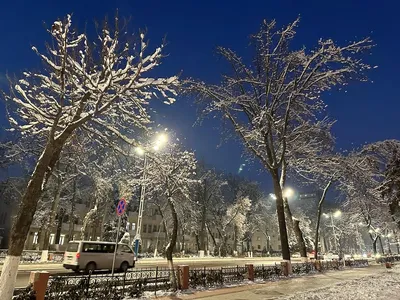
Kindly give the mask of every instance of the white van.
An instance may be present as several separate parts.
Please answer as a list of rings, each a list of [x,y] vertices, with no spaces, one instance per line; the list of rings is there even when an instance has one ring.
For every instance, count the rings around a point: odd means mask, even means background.
[[[97,270],[111,270],[112,266],[115,247],[115,243],[98,241],[70,241],[64,255],[63,267],[66,269],[70,269],[76,272],[83,270],[87,273]],[[130,246],[126,244],[119,244],[117,250],[115,265],[115,269],[125,272],[130,268],[135,266],[135,259],[134,252]]]

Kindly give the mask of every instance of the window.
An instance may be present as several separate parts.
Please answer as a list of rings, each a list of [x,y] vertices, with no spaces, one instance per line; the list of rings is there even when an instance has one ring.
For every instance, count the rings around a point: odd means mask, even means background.
[[[130,224],[128,221],[126,224],[126,230],[129,231],[130,229]]]
[[[82,248],[83,252],[98,253],[113,253],[115,248],[115,244],[111,244],[91,243],[84,243]]]
[[[145,223],[143,226],[143,233],[146,233],[147,231],[147,226]]]
[[[148,233],[152,233],[152,226],[150,223],[148,226]]]
[[[281,245],[278,245],[278,250],[281,250]]]
[[[260,241],[262,239],[259,237],[257,237],[257,241]]]
[[[63,233],[61,236],[60,234],[59,244],[62,245],[64,244],[65,240],[65,236]]]
[[[132,223],[132,231],[135,231],[136,227],[136,224],[134,223]]]
[[[79,243],[74,242],[70,242],[67,247],[66,251],[69,252],[77,252],[79,247]]]
[[[261,245],[257,245],[258,250],[262,249],[261,248]]]
[[[38,244],[38,232],[35,232],[34,235],[33,240],[33,244]]]
[[[49,244],[51,245],[54,244],[55,239],[55,235],[54,234],[50,234],[49,240]]]
[[[157,225],[153,225],[153,232],[157,232]]]

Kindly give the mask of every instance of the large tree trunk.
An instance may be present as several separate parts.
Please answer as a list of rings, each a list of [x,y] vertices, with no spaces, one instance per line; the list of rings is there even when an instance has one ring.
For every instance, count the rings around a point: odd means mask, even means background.
[[[166,251],[166,256],[169,268],[170,268],[170,277],[172,289],[175,290],[177,289],[177,285],[175,273],[173,263],[173,254],[175,246],[177,241],[178,231],[178,218],[174,201],[172,197],[168,196],[167,198],[171,211],[173,227],[172,230],[169,243],[167,244]]]
[[[294,231],[297,238],[300,250],[300,255],[302,259],[302,261],[307,261],[307,250],[303,235],[299,225],[300,221],[296,219],[294,219],[293,222]]]
[[[325,187],[322,195],[318,204],[317,215],[317,220],[315,236],[314,247],[314,257],[317,261],[318,255],[318,251],[319,251],[318,247],[319,243],[319,235],[320,221],[322,213],[322,206],[325,200],[327,192],[332,182],[333,181],[329,181]]]
[[[271,171],[271,175],[273,180],[274,191],[276,198],[276,205],[279,228],[280,239],[281,238],[282,259],[286,261],[290,261],[290,252],[286,224],[284,206],[282,191],[279,178],[278,169],[276,169]]]
[[[24,248],[25,241],[30,229],[37,206],[39,200],[42,194],[45,185],[51,171],[59,158],[62,147],[62,144],[55,145],[55,143],[49,141],[42,153],[37,163],[22,197],[18,212],[14,219],[13,225],[11,230],[10,239],[7,257],[6,257],[0,279],[0,300],[11,300],[15,286],[20,257]]]
[[[377,239],[372,237],[372,234],[369,234],[370,238],[372,242],[373,250],[375,256],[377,253],[377,247],[376,242],[377,244]]]
[[[302,231],[301,230],[299,225],[300,221],[294,218],[290,209],[287,198],[283,197],[284,207],[289,221],[288,222],[296,237],[298,248],[299,246],[300,256],[302,260],[303,261],[307,261],[307,250]]]
[[[206,227],[208,231],[208,232],[211,237],[215,248],[217,247],[217,244],[214,236],[209,228],[209,227],[206,223]]]

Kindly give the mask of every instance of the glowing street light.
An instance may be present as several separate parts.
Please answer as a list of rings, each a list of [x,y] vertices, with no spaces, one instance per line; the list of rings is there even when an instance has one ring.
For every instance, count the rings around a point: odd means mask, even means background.
[[[337,218],[341,216],[342,212],[339,210],[338,210],[332,215],[336,218]]]
[[[289,197],[293,196],[294,192],[294,190],[290,188],[286,188],[285,190],[284,188],[283,195],[285,198],[289,198]]]

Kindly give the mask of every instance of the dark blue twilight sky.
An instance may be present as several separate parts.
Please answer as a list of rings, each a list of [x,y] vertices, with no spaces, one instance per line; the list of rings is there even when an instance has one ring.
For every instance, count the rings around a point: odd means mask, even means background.
[[[400,4],[394,0],[383,1],[361,0],[311,1],[290,0],[284,1],[255,0],[241,1],[223,0],[179,1],[137,1],[133,0],[119,1],[87,1],[83,0],[55,1],[34,1],[8,0],[1,3],[0,12],[0,82],[5,82],[5,73],[18,74],[26,68],[40,68],[40,62],[31,49],[32,44],[41,48],[48,39],[43,23],[50,24],[56,19],[72,12],[75,25],[82,29],[88,22],[89,29],[93,20],[102,20],[105,15],[113,16],[118,7],[121,16],[133,16],[131,24],[135,28],[147,28],[151,46],[157,46],[163,35],[167,35],[169,56],[159,70],[161,75],[175,74],[183,70],[183,76],[195,77],[214,82],[219,78],[218,73],[223,67],[214,53],[215,46],[219,45],[231,47],[240,54],[246,53],[249,35],[257,31],[262,20],[275,18],[281,26],[301,15],[301,21],[296,40],[297,45],[313,46],[320,37],[333,39],[339,43],[370,35],[377,45],[368,59],[371,64],[380,66],[369,75],[373,83],[357,83],[349,87],[347,91],[326,96],[331,116],[338,119],[334,129],[339,148],[349,148],[368,142],[391,138],[400,139],[399,115],[400,111],[400,61],[400,20],[399,16]],[[231,141],[217,149],[221,137],[218,119],[200,127],[191,127],[196,119],[196,108],[189,99],[180,99],[174,106],[162,108],[155,120],[177,132],[179,136],[186,138],[185,145],[197,151],[197,157],[220,169],[236,173],[243,160],[240,146]],[[261,181],[267,191],[270,187],[267,174],[260,174],[257,165],[244,167],[243,175]],[[0,103],[0,114],[4,116],[4,106]],[[8,123],[2,118],[0,124],[3,128]],[[0,129],[0,139],[4,138],[4,131]]]

